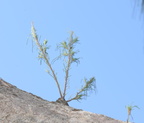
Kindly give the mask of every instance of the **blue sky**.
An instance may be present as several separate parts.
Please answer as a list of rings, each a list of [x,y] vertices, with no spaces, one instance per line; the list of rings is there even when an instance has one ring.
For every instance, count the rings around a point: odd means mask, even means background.
[[[30,30],[31,22],[34,22],[36,28],[38,33],[41,37],[41,41],[45,39],[49,39],[49,44],[51,48],[49,52],[51,58],[55,58],[58,53],[55,47],[60,42],[67,39],[71,30],[79,37],[80,42],[77,46],[80,52],[77,56],[82,58],[79,66],[73,65],[71,70],[71,74],[70,89],[69,87],[67,98],[75,93],[81,87],[83,78],[85,77],[89,78],[95,75],[97,87],[97,93],[92,93],[87,99],[80,102],[75,101],[69,102],[70,106],[92,112],[109,116],[116,119],[125,121],[127,117],[125,106],[129,104],[140,106],[140,110],[136,108],[132,113],[133,119],[132,121],[136,123],[144,123],[143,113],[144,115],[144,102],[142,98],[144,91],[144,36],[142,19],[140,19],[140,6],[134,8],[134,1],[130,0],[117,0],[119,1],[111,0],[91,0],[87,1],[77,0],[70,1],[62,0],[43,0],[39,1],[33,0],[28,0],[22,1],[16,0],[10,1],[6,0],[1,2],[0,7],[0,16],[1,20],[0,27],[0,46],[1,44],[0,53],[1,58],[0,63],[0,77],[21,89],[39,96],[47,100],[53,101],[60,97],[53,79],[44,71],[48,68],[44,63],[40,66],[37,56],[37,51],[36,46],[32,47],[32,42],[30,38]],[[61,66],[58,61],[58,63],[53,64],[53,66],[58,75],[60,81],[63,81],[63,73]]]

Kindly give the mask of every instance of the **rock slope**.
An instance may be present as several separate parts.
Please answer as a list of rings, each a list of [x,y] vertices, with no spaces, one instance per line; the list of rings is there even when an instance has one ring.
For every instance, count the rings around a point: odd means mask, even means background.
[[[8,83],[2,79],[0,79],[0,123],[124,123],[124,122],[113,119],[103,115],[97,114],[92,113],[80,110],[75,109],[71,107],[60,104],[55,102],[51,102],[44,100],[41,98],[30,93],[23,91],[12,85]]]

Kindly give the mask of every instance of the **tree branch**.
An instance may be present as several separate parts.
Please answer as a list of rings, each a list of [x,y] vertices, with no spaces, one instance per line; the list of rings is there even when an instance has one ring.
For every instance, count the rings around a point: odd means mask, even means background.
[[[37,36],[36,31],[33,24],[32,23],[31,30],[31,34],[33,38],[33,42],[34,40],[36,44],[37,45],[39,50],[41,54],[40,55],[41,58],[42,56],[48,66],[52,74],[49,73],[54,79],[58,88],[61,99],[63,97],[60,87],[60,86],[55,73],[50,63],[48,57],[47,59],[46,46],[44,49],[42,46],[39,42],[38,35]],[[46,45],[46,42],[45,43]]]

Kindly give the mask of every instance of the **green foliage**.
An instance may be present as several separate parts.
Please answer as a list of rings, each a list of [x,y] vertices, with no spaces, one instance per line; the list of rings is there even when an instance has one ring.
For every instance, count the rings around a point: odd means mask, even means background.
[[[84,87],[83,85],[82,88],[76,93],[75,97],[74,97],[67,101],[68,102],[72,100],[77,100],[78,101],[83,99],[87,97],[88,97],[88,92],[92,91],[96,91],[96,86],[95,81],[96,81],[94,77],[93,77],[91,78],[89,79],[91,80],[84,79],[85,85],[84,83]]]
[[[131,113],[132,113],[132,110],[134,110],[134,108],[138,108],[139,109],[139,107],[135,105],[133,106],[133,105],[128,105],[128,106],[126,106],[126,109],[127,109],[127,114],[128,114],[128,117],[127,117],[127,123],[129,122],[130,116],[132,117]],[[133,119],[133,118],[132,119]]]
[[[74,32],[71,32],[70,35],[70,40],[69,38],[68,42],[64,41],[60,43],[59,47],[62,51],[62,52],[60,56],[61,57],[67,58],[67,62],[71,63],[70,64],[75,62],[78,63],[79,63],[79,58],[77,58],[73,57],[77,54],[75,53],[78,53],[78,51],[74,51],[75,46],[76,42],[77,44],[79,40],[78,41],[78,37],[74,38],[73,37]]]
[[[46,39],[41,45],[38,36],[36,32],[36,30],[33,24],[32,23],[31,30],[31,35],[33,40],[37,46],[39,50],[38,54],[38,58],[46,63],[48,67],[48,69],[47,71],[49,75],[53,77],[54,81],[55,81],[59,91],[60,96],[59,100],[64,100],[58,102],[69,102],[73,100],[77,100],[77,101],[81,100],[86,97],[88,96],[88,92],[91,91],[95,91],[96,87],[95,82],[95,78],[93,77],[88,80],[86,79],[84,79],[85,83],[80,90],[76,93],[75,97],[72,98],[68,100],[65,100],[66,93],[67,89],[67,86],[69,82],[69,77],[70,77],[69,73],[72,63],[79,63],[79,58],[76,58],[75,56],[78,52],[79,51],[75,51],[75,45],[79,42],[78,37],[74,37],[74,32],[71,32],[68,41],[64,41],[60,43],[58,47],[60,50],[60,54],[57,59],[53,60],[55,61],[59,59],[60,58],[62,58],[64,62],[64,70],[65,74],[64,81],[64,89],[62,92],[60,85],[59,80],[58,82],[57,76],[54,71],[52,66],[49,60],[48,51],[49,47],[46,45],[48,45],[48,41]]]

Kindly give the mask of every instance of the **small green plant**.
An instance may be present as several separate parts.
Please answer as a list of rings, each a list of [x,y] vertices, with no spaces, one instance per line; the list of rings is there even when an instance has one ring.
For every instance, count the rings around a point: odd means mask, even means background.
[[[36,32],[36,30],[33,24],[32,24],[31,28],[31,32],[32,40],[34,41],[37,46],[39,51],[38,56],[39,59],[44,61],[47,64],[48,68],[47,72],[54,80],[57,86],[60,96],[60,97],[56,102],[62,103],[66,105],[68,105],[68,102],[75,100],[79,101],[88,96],[88,91],[94,91],[96,90],[95,77],[93,77],[87,80],[88,79],[84,79],[85,84],[82,86],[80,90],[76,93],[74,97],[73,97],[68,100],[66,100],[66,96],[67,88],[69,81],[70,77],[69,72],[73,63],[79,63],[79,58],[76,58],[75,56],[78,52],[79,51],[75,51],[75,45],[79,42],[78,37],[74,37],[74,32],[71,32],[68,41],[62,41],[58,47],[59,49],[60,47],[60,54],[54,61],[58,60],[59,58],[63,59],[64,69],[65,76],[64,79],[64,83],[63,92],[60,85],[58,78],[54,70],[50,61],[48,50],[49,48],[47,44],[48,44],[48,41],[46,40],[41,44],[38,36]]]
[[[126,105],[127,112],[127,116],[128,114],[127,119],[127,123],[129,123],[130,115],[132,118],[133,119],[131,112],[132,114],[132,110],[134,110],[134,108],[138,108],[139,110],[139,107],[135,105],[134,106],[132,105],[128,105],[127,107]]]

